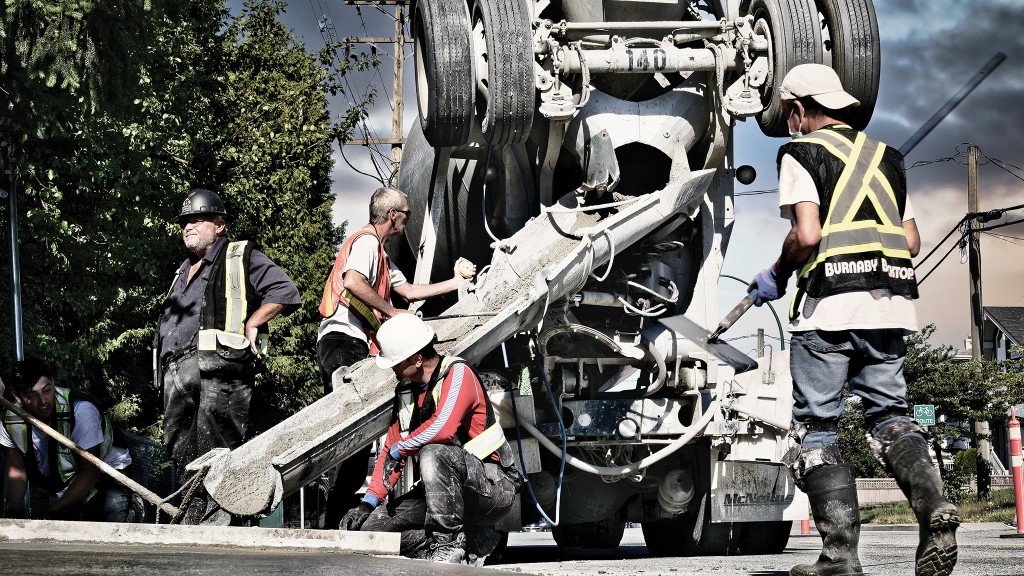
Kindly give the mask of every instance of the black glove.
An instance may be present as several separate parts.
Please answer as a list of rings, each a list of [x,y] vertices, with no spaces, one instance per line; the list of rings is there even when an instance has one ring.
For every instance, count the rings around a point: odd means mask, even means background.
[[[354,531],[359,530],[368,517],[372,512],[374,508],[368,502],[362,502],[356,506],[350,509],[342,518],[338,527],[341,530]]]
[[[385,487],[388,492],[392,491],[393,487],[390,479],[395,470],[401,465],[401,459],[393,457],[389,451],[385,456],[385,460],[382,467],[382,480]]]

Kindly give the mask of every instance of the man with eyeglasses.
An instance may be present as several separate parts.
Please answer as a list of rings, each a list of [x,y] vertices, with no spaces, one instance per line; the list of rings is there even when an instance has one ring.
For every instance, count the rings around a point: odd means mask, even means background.
[[[384,247],[387,241],[403,234],[411,214],[407,195],[395,189],[380,187],[372,194],[369,207],[369,222],[349,236],[341,246],[325,284],[319,310],[323,319],[318,330],[317,357],[326,394],[333,390],[333,374],[342,367],[348,367],[378,351],[374,336],[378,327],[386,319],[407,311],[394,307],[391,298],[392,291],[410,303],[453,292],[476,273],[476,266],[461,257],[456,263],[453,278],[432,284],[411,284],[389,258]],[[368,459],[374,455],[370,452],[360,452],[336,467],[326,506],[324,529],[337,529],[344,511],[357,501],[356,493],[365,480]]]
[[[279,315],[293,313],[301,303],[300,294],[288,275],[250,241],[227,241],[229,215],[220,196],[207,189],[194,189],[184,201],[179,217],[183,241],[190,255],[179,266],[163,304],[157,332],[155,384],[164,391],[164,443],[178,467],[180,481],[187,477],[186,465],[214,448],[235,448],[247,440],[250,406],[255,378],[266,352],[267,323]],[[223,524],[236,521],[201,494],[188,505],[184,523]]]
[[[838,444],[837,424],[845,409],[844,386],[861,398],[871,446],[907,497],[921,527],[915,570],[916,576],[948,576],[957,562],[956,530],[961,520],[956,507],[943,497],[941,480],[930,458],[926,431],[909,417],[903,368],[906,352],[903,337],[918,330],[913,300],[919,296],[911,258],[920,251],[920,238],[907,192],[903,157],[896,149],[868,137],[845,122],[849,108],[860,102],[844,90],[836,71],[819,63],[795,66],[782,81],[779,94],[785,104],[792,141],[782,146],[778,154],[780,209],[792,226],[777,261],[754,277],[755,305],[782,297],[790,274],[797,273],[796,291],[790,310],[791,351],[790,356],[794,401],[791,449],[785,459],[798,486],[806,492],[824,546],[816,563],[792,567],[792,576],[821,576],[864,573],[857,554],[860,526],[856,484],[850,463],[845,463]]]

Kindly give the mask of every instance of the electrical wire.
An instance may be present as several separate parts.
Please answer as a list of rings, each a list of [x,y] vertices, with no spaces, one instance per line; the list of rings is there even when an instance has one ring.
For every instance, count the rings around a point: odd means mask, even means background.
[[[915,270],[925,263],[934,253],[953,233],[957,231],[968,218],[968,216],[964,216],[961,220],[956,223],[953,227],[932,249],[929,253],[920,260],[914,267]]]
[[[749,191],[737,192],[733,195],[737,197],[742,196],[752,196],[778,193],[779,189],[777,187],[772,189],[768,189]]]
[[[1013,244],[1017,245],[1021,244],[1018,241],[1024,242],[1024,237],[1020,237],[998,234],[990,232],[984,232],[984,234],[999,240]]]
[[[393,112],[395,108],[390,95],[387,90],[387,87],[381,74],[379,66],[374,66],[375,70],[378,78],[379,78],[390,108]],[[369,37],[369,33],[367,30],[365,21],[361,12],[361,7],[357,5],[356,10],[358,16],[361,23],[362,28],[365,35]],[[373,49],[377,49],[375,45]]]
[[[344,143],[339,143],[343,159],[347,165],[358,173],[375,180],[386,186],[390,178],[386,178],[376,156],[381,158],[390,164],[390,157],[382,153],[371,141],[378,139],[364,116],[357,121],[357,125],[361,129],[377,177],[355,168],[344,153]],[[325,6],[320,0],[316,0],[316,5],[310,0],[310,6],[316,19],[318,7],[322,18],[316,20],[325,47],[330,48],[342,44],[334,25],[335,20],[329,3]],[[354,97],[358,93],[352,85],[347,74],[340,73],[334,64],[334,74],[340,74],[345,85],[350,106],[354,108],[358,107]],[[369,103],[377,90],[369,84],[360,97],[360,104]],[[380,73],[379,68],[375,66],[377,74],[380,78],[386,96],[393,111],[394,107]],[[388,170],[389,176],[393,176],[393,170]],[[362,28],[366,32],[365,21]],[[361,22],[363,16],[359,13]]]
[[[959,246],[962,250],[966,245],[966,234],[964,234],[958,242],[953,244],[944,256],[933,267],[926,275],[917,282],[919,287],[942,263],[952,252],[952,251]]]

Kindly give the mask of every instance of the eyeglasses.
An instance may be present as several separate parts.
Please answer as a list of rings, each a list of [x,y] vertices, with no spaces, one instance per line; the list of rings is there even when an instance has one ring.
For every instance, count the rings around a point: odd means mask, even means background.
[[[394,209],[395,211],[404,214],[408,219],[411,215],[411,210],[404,210]]]

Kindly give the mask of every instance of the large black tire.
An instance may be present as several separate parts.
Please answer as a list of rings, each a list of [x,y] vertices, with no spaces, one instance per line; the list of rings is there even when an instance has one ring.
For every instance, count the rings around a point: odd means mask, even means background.
[[[766,521],[764,522],[753,522],[738,524],[741,534],[739,544],[741,554],[750,555],[781,554],[787,546],[792,528],[792,521]]]
[[[465,0],[426,0],[417,2],[413,25],[415,41],[415,78],[420,124],[427,141],[434,147],[459,146],[466,143],[469,138],[474,107],[474,89],[469,12]]]
[[[706,494],[704,515],[693,512],[686,513],[675,519],[665,519],[641,524],[647,548],[652,555],[665,557],[685,556],[731,555],[737,553],[739,537],[735,532],[737,524],[727,523],[710,523],[710,500]],[[694,536],[699,524],[700,523],[699,535]]]
[[[753,0],[750,5],[749,13],[754,16],[756,28],[758,21],[763,21],[770,33],[770,47],[772,66],[762,94],[764,109],[758,116],[759,125],[765,135],[773,137],[789,136],[787,122],[778,90],[786,74],[795,66],[806,63],[822,63],[823,54],[819,18],[813,0]]]
[[[596,522],[556,526],[552,528],[552,535],[557,545],[561,548],[617,548],[623,536],[625,524],[621,519],[615,517]]]
[[[532,126],[536,96],[534,86],[534,62],[531,24],[526,0],[476,0],[472,18],[475,70],[479,93],[477,107],[482,115],[481,126],[482,133],[490,144],[498,147],[525,141]]]
[[[860,105],[852,108],[847,119],[854,129],[863,130],[871,119],[877,99],[880,73],[880,48],[878,26],[872,0],[816,0],[823,36],[827,38],[823,44],[823,61],[837,72],[845,89],[860,101]]]

